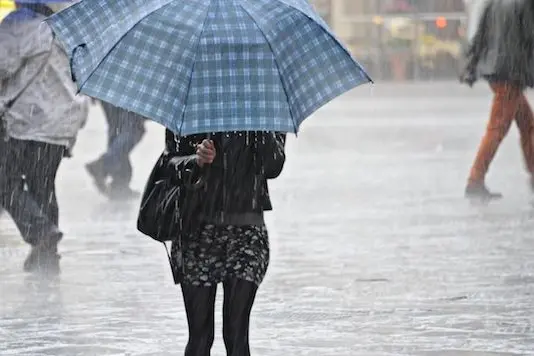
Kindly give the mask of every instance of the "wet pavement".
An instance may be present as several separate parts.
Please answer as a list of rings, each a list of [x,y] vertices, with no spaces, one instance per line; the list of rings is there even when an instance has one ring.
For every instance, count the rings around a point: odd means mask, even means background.
[[[441,355],[534,355],[534,212],[519,151],[517,129],[513,129],[499,153],[488,180],[490,187],[503,193],[506,199],[489,206],[471,206],[462,199],[465,178],[488,114],[490,94],[483,85],[471,90],[449,83],[390,85],[360,88],[329,105],[304,124],[298,139],[288,141],[288,159],[282,176],[271,184],[274,212],[268,215],[272,253],[271,265],[253,311],[251,336],[253,356],[304,356]],[[94,109],[75,150],[75,158],[63,161],[58,180],[62,227],[67,235],[61,245],[63,273],[58,281],[40,281],[20,271],[27,250],[9,219],[0,218],[1,291],[0,316],[0,354],[25,356],[162,355],[182,355],[188,333],[179,288],[172,284],[163,247],[135,232],[136,204],[113,204],[98,195],[82,166],[95,157],[104,149],[106,128],[100,109]],[[135,167],[134,186],[139,190],[162,147],[163,130],[151,124],[146,137],[134,153]],[[214,355],[224,355],[219,300]]]

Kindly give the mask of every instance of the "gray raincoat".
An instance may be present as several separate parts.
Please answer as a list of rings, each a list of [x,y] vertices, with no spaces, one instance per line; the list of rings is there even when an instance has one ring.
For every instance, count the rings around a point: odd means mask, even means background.
[[[43,23],[44,15],[22,23],[0,25],[0,113],[4,112],[6,104],[18,95],[31,80],[35,78],[9,111],[5,112],[4,117],[7,136],[17,139],[37,141],[65,146],[70,150],[75,142],[78,131],[83,127],[88,115],[88,101],[86,97],[80,95],[76,95],[77,89],[72,80],[68,58],[62,50],[53,39],[53,35],[49,27]]]
[[[534,0],[490,0],[484,2],[485,6],[479,18],[473,19],[474,23],[478,25],[470,41],[466,57],[466,65],[461,77],[461,81],[471,85],[480,77],[490,81],[496,81],[512,83],[521,87],[534,87]]]

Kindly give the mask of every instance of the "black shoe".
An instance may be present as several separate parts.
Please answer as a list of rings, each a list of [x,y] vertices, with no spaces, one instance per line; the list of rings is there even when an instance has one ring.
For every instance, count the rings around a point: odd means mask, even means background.
[[[469,183],[466,188],[465,193],[465,197],[471,201],[488,202],[494,200],[498,200],[503,198],[502,193],[496,193],[489,191],[487,187],[482,183]]]
[[[120,201],[125,201],[138,199],[140,197],[140,193],[128,187],[115,187],[111,186],[108,190],[107,195],[111,200]]]
[[[106,183],[107,175],[105,174],[101,164],[99,160],[92,162],[85,165],[87,171],[91,176],[95,185],[100,192],[107,195],[107,188]]]

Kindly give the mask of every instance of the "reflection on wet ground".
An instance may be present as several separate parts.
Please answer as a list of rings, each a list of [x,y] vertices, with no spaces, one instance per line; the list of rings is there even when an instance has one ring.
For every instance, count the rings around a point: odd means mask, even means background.
[[[433,92],[425,88],[411,87],[395,98],[395,89],[360,90],[330,105],[305,124],[299,139],[288,142],[288,162],[283,176],[271,185],[275,212],[268,217],[273,252],[270,269],[253,311],[252,336],[253,355],[278,356],[294,355],[349,356],[396,355],[449,356],[516,355],[534,354],[534,263],[534,213],[520,158],[516,131],[512,132],[496,159],[488,185],[506,194],[503,201],[487,207],[468,205],[462,198],[464,180],[487,115],[490,94],[482,89],[462,92],[455,84],[439,84]],[[9,221],[1,219],[0,236],[1,267],[0,354],[31,356],[153,355],[158,356],[181,354],[188,334],[179,289],[172,284],[163,248],[135,232],[135,205],[110,205],[97,195],[82,167],[105,143],[105,124],[100,112],[95,110],[87,128],[83,131],[73,159],[65,161],[60,172],[60,200],[66,237],[62,245],[62,276],[58,279],[42,280],[20,273],[26,249]],[[152,125],[146,138],[134,154],[137,187],[141,190],[146,176],[161,147],[162,130]],[[224,355],[219,326],[213,355]],[[215,320],[221,326],[220,312]]]

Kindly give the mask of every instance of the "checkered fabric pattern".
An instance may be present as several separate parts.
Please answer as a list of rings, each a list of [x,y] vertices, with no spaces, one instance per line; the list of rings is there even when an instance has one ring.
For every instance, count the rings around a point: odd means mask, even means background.
[[[81,92],[147,117],[182,135],[209,132],[260,130],[265,131],[296,132],[304,119],[332,99],[361,84],[370,82],[370,78],[335,37],[324,22],[313,10],[307,0],[83,0],[47,20],[57,37],[71,58],[72,72]]]

